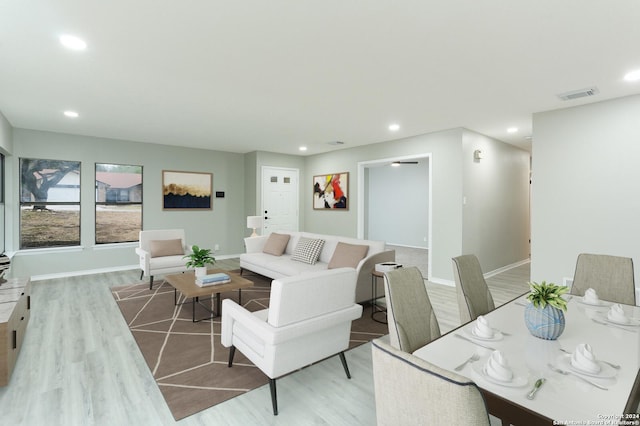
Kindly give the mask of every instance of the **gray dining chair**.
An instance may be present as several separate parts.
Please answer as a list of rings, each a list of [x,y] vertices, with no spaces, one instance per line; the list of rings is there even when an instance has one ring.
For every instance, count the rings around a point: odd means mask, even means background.
[[[457,298],[461,322],[463,324],[475,320],[479,315],[483,315],[495,309],[495,305],[492,296],[484,278],[480,263],[475,255],[469,254],[452,258],[454,276],[456,287]]]
[[[490,425],[489,415],[482,395],[477,385],[469,379],[456,373],[445,370],[417,357],[394,348],[380,339],[375,339],[372,343],[372,358],[377,426],[394,425],[457,425],[486,426]]]
[[[403,267],[384,273],[385,298],[387,309],[387,319],[391,344],[396,348],[405,352],[411,353],[425,345],[434,339],[440,336],[440,328],[427,293],[424,280],[421,273],[417,267]]]
[[[600,299],[616,303],[620,303],[634,306],[636,302],[635,293],[633,262],[631,258],[606,255],[582,253],[577,257],[576,268],[570,294],[579,296],[583,296],[587,289],[592,288],[596,291]]]

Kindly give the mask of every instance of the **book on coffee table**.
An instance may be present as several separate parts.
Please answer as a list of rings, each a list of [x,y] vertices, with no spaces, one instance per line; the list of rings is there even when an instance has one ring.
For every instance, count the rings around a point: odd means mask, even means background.
[[[220,284],[227,283],[231,282],[231,278],[227,274],[223,273],[213,273],[215,274],[210,274],[200,277],[196,278],[195,283],[199,286],[204,287],[202,286],[207,286]]]

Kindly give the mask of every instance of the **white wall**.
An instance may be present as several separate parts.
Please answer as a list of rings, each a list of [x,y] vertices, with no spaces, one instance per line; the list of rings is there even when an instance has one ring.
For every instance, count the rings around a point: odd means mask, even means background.
[[[406,164],[395,167],[389,165],[367,168],[368,174],[366,207],[367,239],[386,241],[390,244],[427,248],[429,232],[428,225],[429,193],[429,162],[427,158],[413,160],[419,164]]]
[[[138,264],[138,257],[130,245],[95,246],[95,162],[143,165],[143,229],[184,228],[188,243],[212,248],[218,243],[221,249],[216,255],[236,255],[244,251],[242,238],[246,229],[244,210],[244,155],[223,152],[135,142],[20,129],[13,129],[14,155],[7,159],[15,171],[20,157],[81,161],[81,248],[71,249],[27,250],[18,252],[12,261],[12,275],[45,275],[81,271],[117,269]],[[162,174],[163,170],[207,172],[213,173],[213,191],[225,191],[225,198],[212,198],[213,209],[198,211],[162,211]],[[12,223],[19,224],[18,189],[18,172],[7,173],[7,220]],[[7,238],[11,246],[7,250],[19,250],[19,230],[17,226]]]
[[[462,129],[455,129],[435,133],[422,135],[386,142],[336,151],[329,153],[307,157],[305,173],[301,177],[301,182],[308,182],[304,203],[305,231],[357,237],[357,208],[358,162],[372,161],[387,158],[431,154],[432,202],[432,227],[431,231],[432,267],[430,280],[451,282],[453,280],[451,258],[460,254],[462,247],[462,209],[460,200],[462,199]],[[312,176],[335,172],[349,172],[349,189],[350,207],[348,211],[312,210]]]
[[[584,252],[632,257],[635,261],[636,287],[639,283],[640,261],[640,219],[640,96],[633,96],[577,107],[535,114],[533,118],[534,138],[533,142],[532,227],[532,280],[545,280],[562,284],[563,277],[573,277],[577,255]]]
[[[463,253],[476,254],[485,273],[516,263],[528,260],[530,252],[529,243],[529,171],[530,157],[528,152],[466,129],[463,135],[462,163],[463,167],[463,197],[466,202],[463,206],[463,238],[462,247]],[[483,160],[474,160],[474,150],[482,150]]]

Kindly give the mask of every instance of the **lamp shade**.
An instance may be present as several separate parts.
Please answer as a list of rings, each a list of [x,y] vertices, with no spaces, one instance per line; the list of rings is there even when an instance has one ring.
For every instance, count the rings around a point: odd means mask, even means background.
[[[253,229],[254,228],[260,228],[262,224],[262,216],[248,216],[247,219],[247,228]]]
[[[261,228],[262,224],[262,216],[248,216],[247,219],[247,228],[252,229],[253,229],[253,232],[251,236],[253,237],[258,235],[256,232],[256,228]]]

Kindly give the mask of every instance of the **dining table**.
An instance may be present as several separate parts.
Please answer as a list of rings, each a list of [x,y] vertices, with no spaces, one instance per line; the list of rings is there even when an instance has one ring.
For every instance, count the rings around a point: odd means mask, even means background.
[[[638,406],[640,402],[640,306],[621,305],[629,322],[624,326],[609,320],[607,315],[613,304],[603,300],[589,304],[581,296],[563,295],[568,302],[565,317],[565,329],[556,340],[546,340],[532,335],[525,323],[525,310],[529,302],[526,293],[482,316],[493,330],[493,336],[480,338],[474,330],[476,319],[445,334],[414,352],[414,355],[447,370],[454,371],[474,381],[481,390],[489,413],[501,419],[504,425],[560,425],[565,424],[640,425]],[[598,372],[586,373],[570,361],[573,353],[580,344],[588,344],[600,368]],[[487,373],[486,366],[489,358],[495,351],[499,351],[514,375],[511,380],[501,381]],[[533,391],[535,383],[542,383],[532,397],[526,397]],[[455,369],[466,362],[460,369]]]

